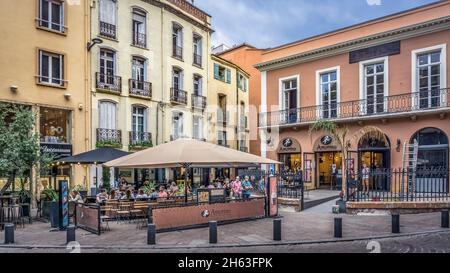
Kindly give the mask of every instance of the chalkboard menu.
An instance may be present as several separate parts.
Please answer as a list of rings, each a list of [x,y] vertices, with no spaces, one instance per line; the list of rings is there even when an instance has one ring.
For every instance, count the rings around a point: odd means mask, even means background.
[[[209,203],[210,201],[210,193],[209,189],[198,189],[197,192],[197,202],[200,203]]]

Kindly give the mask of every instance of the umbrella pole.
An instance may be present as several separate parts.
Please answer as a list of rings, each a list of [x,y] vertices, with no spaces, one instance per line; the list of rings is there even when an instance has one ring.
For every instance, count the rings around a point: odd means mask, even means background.
[[[185,189],[185,203],[189,202],[188,201],[188,177],[189,171],[188,171],[190,167],[191,164],[187,163],[184,163],[183,166],[185,170],[184,187],[185,187],[184,191]]]

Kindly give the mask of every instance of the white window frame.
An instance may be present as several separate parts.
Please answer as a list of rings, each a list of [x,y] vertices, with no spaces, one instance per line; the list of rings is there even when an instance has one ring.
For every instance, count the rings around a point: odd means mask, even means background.
[[[284,93],[283,84],[285,81],[296,80],[297,82],[297,108],[300,108],[301,106],[301,102],[300,93],[301,95],[300,86],[300,75],[298,74],[296,75],[289,76],[287,77],[279,78],[279,110],[282,111],[286,110],[285,99]]]
[[[49,4],[49,12],[48,10],[49,21],[45,22],[49,25],[47,27],[42,25],[42,21],[43,23],[44,21],[42,17],[42,3],[44,0],[39,0],[39,19],[38,17],[40,27],[46,28],[50,30],[57,31],[64,33],[65,31],[65,6],[64,8],[65,2],[62,0],[46,0]],[[52,28],[52,24],[54,24],[52,21],[52,15],[51,2],[60,6],[60,22],[58,25],[60,30],[56,30]]]
[[[200,35],[196,33],[194,33],[193,36],[193,52],[198,55],[202,57],[204,55],[202,54],[203,48],[203,37]],[[197,48],[197,50],[194,49]],[[198,47],[195,47],[196,46]]]
[[[135,128],[133,125],[133,119],[136,115],[136,121],[138,117],[141,116],[143,117],[143,133],[147,132],[147,123],[148,117],[147,119],[148,113],[148,108],[142,105],[132,105],[131,111],[132,113],[132,121],[131,119],[132,132],[139,132],[135,129],[137,129],[137,125]],[[138,109],[136,108],[141,108],[144,110],[142,115],[135,113],[135,109]],[[138,124],[137,122],[136,125]]]
[[[175,131],[174,124],[175,116],[178,115],[178,117],[181,117],[181,125],[180,122],[179,124],[180,120],[178,120],[178,125],[177,132],[179,128],[181,128],[181,132],[179,132],[179,138],[185,137],[184,136],[184,132],[185,128],[184,123],[185,116],[184,112],[178,111],[172,111],[171,128],[172,126],[172,135],[174,138],[175,140]]]
[[[317,111],[316,115],[319,119],[323,117],[323,109],[322,109],[317,106],[322,106],[322,98],[321,87],[321,83],[320,79],[322,74],[330,73],[335,71],[336,73],[337,87],[337,118],[341,117],[340,116],[340,87],[341,83],[340,74],[340,66],[334,66],[336,67],[331,67],[319,70],[316,70],[316,103]]]
[[[204,126],[203,116],[197,115],[193,115],[193,122],[192,126],[193,130],[193,138],[199,140],[204,138],[204,134],[203,130]],[[196,138],[196,129],[195,122],[197,118],[198,127],[197,128],[198,138]]]
[[[39,83],[52,85],[59,86],[63,86],[65,85],[65,81],[64,79],[65,75],[64,70],[64,55],[62,54],[49,52],[44,50],[39,50],[39,64],[38,77],[38,81]],[[48,82],[41,79],[43,78],[42,71],[43,59],[43,55],[45,55],[49,58],[48,69]],[[58,57],[60,61],[59,60],[59,64],[60,74],[61,78],[53,78],[53,60],[52,62],[53,57]],[[53,83],[53,80],[57,80],[61,82],[59,83]]]
[[[173,67],[172,70],[172,88],[176,89],[175,88],[175,82],[174,80],[175,76],[175,72],[178,72],[179,76],[179,86],[177,90],[184,90],[184,70],[180,68],[176,67]]]
[[[441,90],[447,87],[447,44],[441,44],[437,45],[424,48],[412,50],[411,53],[411,66],[412,70],[411,79],[411,93],[419,93],[418,86],[418,82],[419,80],[417,66],[417,59],[418,55],[432,52],[441,50],[441,61],[440,78],[440,82]],[[441,106],[442,108],[447,100],[447,95],[445,91],[441,96]],[[420,103],[414,103],[414,95],[411,98],[411,105],[416,106],[413,110],[420,110]]]
[[[359,62],[359,87],[360,109],[360,114],[367,114],[367,104],[365,101],[367,98],[366,94],[365,77],[365,66],[383,62],[384,64],[384,97],[389,96],[389,56],[384,56],[386,57],[377,58],[363,61]],[[388,107],[387,100],[384,103],[384,111],[386,112]]]
[[[199,90],[198,95],[200,96],[204,96],[203,93],[203,78],[202,76],[198,74],[194,74],[193,77],[193,88],[192,93],[194,94],[196,78],[198,79],[198,92]]]
[[[132,79],[134,80],[138,80],[134,78],[133,77],[133,71],[135,68],[135,60],[138,60],[143,61],[143,80],[144,82],[148,81],[147,76],[147,64],[148,60],[144,58],[137,56],[132,56],[131,62],[132,74]]]

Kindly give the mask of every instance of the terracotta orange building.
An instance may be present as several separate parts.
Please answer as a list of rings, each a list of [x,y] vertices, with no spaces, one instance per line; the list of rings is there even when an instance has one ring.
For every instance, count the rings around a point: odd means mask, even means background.
[[[303,170],[308,188],[332,187],[333,179],[343,163],[341,149],[332,136],[320,133],[309,134],[309,126],[320,120],[331,120],[349,129],[348,161],[357,172],[364,163],[373,169],[385,169],[402,168],[403,162],[404,143],[418,142],[417,167],[424,169],[449,168],[450,100],[448,80],[450,76],[448,48],[450,44],[450,0],[435,3],[277,47],[261,53],[261,61],[255,66],[261,73],[260,95],[262,112],[259,117],[259,127],[261,131],[261,155],[281,161],[285,167],[294,170]],[[380,134],[354,139],[350,136],[366,126],[378,127]],[[448,192],[448,180],[445,186]],[[382,187],[389,187],[387,182]]]

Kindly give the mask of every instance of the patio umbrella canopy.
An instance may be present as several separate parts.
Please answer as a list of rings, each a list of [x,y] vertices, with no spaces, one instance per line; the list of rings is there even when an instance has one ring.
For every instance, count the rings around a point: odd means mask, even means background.
[[[78,164],[76,163],[85,164],[102,164],[109,161],[117,159],[121,157],[129,155],[130,153],[119,150],[112,148],[101,148],[94,150],[83,153],[69,157],[59,159],[55,161],[63,164]]]
[[[255,166],[259,164],[281,164],[279,162],[251,154],[242,152],[221,146],[201,141],[190,139],[180,139],[151,148],[111,161],[105,163],[107,167],[130,168],[170,168],[183,167],[187,164],[191,167],[195,168],[208,167],[248,167]]]

